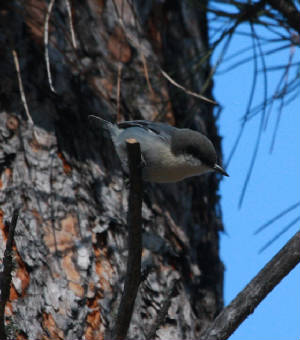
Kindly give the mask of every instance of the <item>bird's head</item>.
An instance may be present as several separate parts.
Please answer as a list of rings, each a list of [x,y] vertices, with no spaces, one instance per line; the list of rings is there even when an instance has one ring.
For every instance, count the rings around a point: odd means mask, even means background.
[[[214,146],[210,140],[204,135],[196,131],[188,129],[175,129],[172,135],[171,140],[171,150],[175,156],[185,156],[188,162],[192,163],[196,166],[198,165],[207,168],[207,171],[214,171],[219,173],[225,176],[229,176],[226,172],[217,162],[217,155]]]

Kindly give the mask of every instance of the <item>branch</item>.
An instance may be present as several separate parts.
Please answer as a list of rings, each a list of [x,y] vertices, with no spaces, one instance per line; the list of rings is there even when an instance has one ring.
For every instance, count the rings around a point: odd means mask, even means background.
[[[74,29],[73,22],[72,10],[70,0],[66,0],[66,6],[68,14],[69,20],[70,29],[71,35],[71,39],[73,47],[76,51],[77,48],[77,45],[75,35]]]
[[[1,272],[0,283],[1,294],[0,303],[0,339],[3,340],[7,339],[5,328],[5,307],[6,303],[9,298],[10,290],[12,265],[12,248],[15,230],[18,218],[19,209],[15,209],[13,213],[12,219],[9,225],[9,231],[3,261],[3,271]]]
[[[267,0],[271,7],[280,12],[285,19],[286,19],[288,23],[293,29],[299,33],[300,33],[300,24],[299,26],[300,18],[300,14],[295,6],[292,1],[282,0]]]
[[[48,44],[49,40],[49,23],[51,14],[55,1],[56,0],[50,0],[47,11],[44,24],[44,42],[45,54],[46,68],[48,77],[48,81],[50,88],[53,93],[57,93],[56,92],[53,86],[51,71],[50,67],[49,54],[49,48]]]
[[[127,265],[127,269],[124,288],[112,337],[114,340],[125,339],[130,323],[133,312],[135,300],[137,295],[138,287],[141,280],[141,265],[142,243],[142,230],[141,226],[142,222],[142,201],[143,187],[141,167],[141,153],[139,143],[134,139],[128,139],[126,142],[127,148],[129,171],[130,186],[127,221],[129,233],[128,238],[128,247],[129,249]]]
[[[267,264],[247,286],[237,296],[217,317],[209,328],[201,335],[201,339],[206,340],[226,340],[246,318],[250,314],[252,313],[257,306],[271,291],[300,261],[300,232],[297,232],[290,240]]]
[[[27,118],[31,125],[33,125],[33,121],[29,111],[26,98],[24,89],[21,75],[19,62],[18,57],[16,50],[12,50],[12,53],[14,61],[15,67],[17,74],[18,83],[21,96],[21,98]]]

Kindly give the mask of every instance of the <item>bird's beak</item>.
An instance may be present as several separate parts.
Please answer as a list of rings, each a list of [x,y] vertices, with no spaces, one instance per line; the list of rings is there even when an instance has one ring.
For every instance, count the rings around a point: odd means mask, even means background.
[[[220,166],[217,164],[216,163],[213,167],[214,171],[215,171],[222,174],[222,175],[226,176],[230,177],[229,176],[225,170]]]

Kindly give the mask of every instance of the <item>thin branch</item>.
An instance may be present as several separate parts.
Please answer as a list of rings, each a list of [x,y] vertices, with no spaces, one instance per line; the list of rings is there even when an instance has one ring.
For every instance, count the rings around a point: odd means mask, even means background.
[[[286,97],[286,95],[288,88],[288,79],[290,67],[294,55],[293,48],[289,56],[289,60],[285,70],[284,71],[283,82],[284,80],[282,91],[281,91],[283,95],[281,99],[280,105],[278,109],[278,112],[274,130],[271,144],[270,149],[270,153],[272,153],[274,148],[276,138],[280,122],[282,115],[282,113]]]
[[[254,236],[255,235],[259,233],[270,225],[277,221],[279,219],[284,216],[288,213],[296,208],[300,205],[300,202],[297,202],[277,215],[267,222],[265,223],[254,232]]]
[[[239,208],[241,207],[251,176],[257,156],[261,140],[265,118],[266,111],[267,91],[267,74],[265,71],[263,75],[264,81],[264,96],[263,107],[261,115],[260,124],[258,131],[257,138],[256,136],[256,141],[252,156],[251,161],[246,177],[240,197],[239,202]],[[250,21],[250,25],[253,35],[254,42],[257,40],[257,46],[263,67],[265,70],[266,66],[265,61],[262,49],[259,41],[256,36],[256,34],[252,23]],[[257,63],[255,72],[257,73]],[[255,48],[255,43],[254,46]]]
[[[76,41],[74,28],[73,23],[72,10],[70,0],[65,0],[66,2],[66,6],[68,14],[70,27],[71,37],[72,44],[74,49],[76,50],[77,49],[77,45]]]
[[[146,59],[143,53],[141,51],[141,57],[143,64],[144,72],[148,88],[150,95],[151,93],[152,98],[155,98],[155,94],[152,87],[149,76],[149,74],[148,70],[147,63]]]
[[[220,53],[217,60],[213,66],[212,66],[208,76],[207,77],[203,85],[202,86],[202,92],[206,91],[206,90],[211,82],[212,78],[216,72],[217,69],[223,60],[227,51],[229,48],[233,35],[234,31],[229,31],[227,36],[223,36],[227,38],[226,39],[224,43]]]
[[[288,24],[300,34],[300,24],[299,26],[300,18],[300,14],[295,6],[292,1],[282,0],[267,0],[270,5],[275,9],[279,11],[282,15],[287,20]]]
[[[13,59],[14,59],[15,68],[17,73],[18,83],[22,101],[28,121],[33,125],[33,121],[29,111],[27,103],[23,85],[20,69],[20,67],[18,57],[16,50],[12,50]]]
[[[48,44],[49,40],[49,23],[51,14],[55,1],[56,0],[51,0],[48,7],[45,19],[44,28],[44,38],[45,56],[46,66],[48,78],[49,85],[52,92],[56,93],[56,92],[53,86],[51,71],[50,67],[49,56],[49,48]]]
[[[248,115],[249,115],[254,96],[255,91],[257,82],[257,72],[258,66],[257,64],[256,47],[254,39],[252,42],[253,48],[253,63],[254,67],[253,74],[253,78],[252,82],[251,89],[247,105],[246,112],[244,116],[245,117],[242,122],[239,133],[230,152],[228,159],[225,164],[225,168],[227,168],[233,157],[235,153],[240,141],[244,131],[246,124]]]
[[[173,79],[165,72],[161,69],[161,72],[164,77],[172,84],[176,87],[182,90],[189,95],[190,95],[203,100],[204,101],[208,102],[215,105],[217,105],[219,104],[211,99],[205,97],[200,94],[193,92],[187,89],[181,85],[179,84]]]
[[[285,101],[285,105],[287,105],[293,100],[297,97],[298,93],[299,86],[299,82],[300,78],[299,77],[297,73],[294,78],[288,83],[288,88],[285,92],[285,95],[289,94],[293,95],[288,99]],[[283,96],[283,90],[280,89],[281,84],[282,80],[279,80],[276,89],[274,90],[274,94],[270,97],[269,97],[267,101],[267,105],[269,106],[269,110],[270,110],[270,106],[273,105],[273,101],[278,100]],[[257,114],[259,114],[264,104],[265,103],[261,103],[251,109],[251,110],[247,115],[245,114],[241,119],[242,123],[245,120],[249,121],[250,120],[254,118]],[[267,117],[265,122],[264,129],[266,128],[267,121],[268,117]],[[280,78],[283,79],[283,77]]]
[[[219,75],[223,74],[236,68],[250,61],[254,58],[256,58],[259,56],[252,57],[254,56],[249,56],[251,57],[246,57],[237,62],[233,64],[231,64],[227,67],[219,71],[218,74]],[[278,52],[285,49],[289,48],[292,45],[289,43],[287,44],[285,44],[276,48],[273,48],[269,50],[264,52],[264,56],[270,55]],[[231,58],[230,62],[232,60]],[[226,61],[227,63],[227,60]]]
[[[120,61],[118,64],[118,68],[117,85],[117,122],[120,122],[121,118],[121,114],[120,109],[121,105],[120,101],[121,91],[121,79],[122,75],[123,65]]]
[[[300,216],[298,216],[291,222],[286,226],[270,240],[259,250],[259,253],[261,253],[277,240],[279,238],[299,221],[300,221]]]
[[[264,7],[264,1],[260,1],[252,5],[239,3],[237,6],[240,10],[240,11],[237,15],[235,20],[233,24],[228,30],[222,29],[221,32],[222,32],[220,36],[212,45],[212,49],[213,49],[222,41],[224,37],[228,35],[232,35],[240,24],[246,21],[252,22],[263,9]],[[230,4],[233,4],[232,0]]]
[[[15,209],[13,213],[12,219],[9,225],[9,231],[3,261],[3,271],[1,272],[0,283],[1,294],[0,305],[0,339],[3,340],[7,339],[5,328],[5,307],[6,303],[9,298],[10,290],[11,278],[11,274],[13,266],[12,261],[12,249],[14,237],[14,234],[17,223],[19,213],[19,209]]]
[[[126,142],[128,159],[130,186],[127,221],[129,233],[128,238],[128,246],[129,250],[128,254],[126,278],[125,279],[124,289],[121,300],[115,325],[112,338],[116,340],[121,339],[125,339],[127,334],[133,312],[135,300],[137,295],[139,283],[141,282],[141,265],[142,243],[142,202],[143,188],[141,162],[141,153],[139,143],[134,139],[128,139]]]
[[[293,101],[299,97],[298,88],[299,90],[299,83],[298,86],[294,86],[293,90],[292,88],[290,92],[294,91],[294,93],[286,99],[285,104],[286,106],[290,105]]]
[[[286,63],[285,65],[281,65],[271,66],[267,67],[267,72],[280,71],[283,69],[285,70],[287,66]],[[293,62],[295,63],[291,63],[290,62],[289,67],[293,68],[291,67],[297,67],[297,69],[299,69],[300,63],[298,62]],[[262,72],[262,70],[259,70],[259,72]]]
[[[265,119],[264,130],[266,130],[269,120],[270,117],[272,112],[273,106],[274,105],[276,100],[280,100],[281,99],[281,95],[279,95],[281,91],[281,85],[284,80],[284,76],[286,71],[286,66],[280,79],[279,80],[273,95],[272,96],[269,101],[269,109]],[[282,101],[281,102],[282,104]],[[253,114],[252,115],[253,117]]]
[[[254,312],[254,310],[258,305],[272,290],[300,261],[300,232],[297,232],[288,242],[267,264],[247,286],[237,296],[217,317],[212,324],[200,337],[203,340],[226,340],[250,314]]]

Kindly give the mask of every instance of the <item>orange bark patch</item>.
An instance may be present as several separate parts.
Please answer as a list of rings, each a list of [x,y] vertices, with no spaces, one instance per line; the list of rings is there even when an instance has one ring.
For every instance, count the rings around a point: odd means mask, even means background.
[[[87,319],[87,323],[90,324],[93,329],[97,329],[98,328],[101,321],[101,317],[99,309],[94,311],[88,314]]]
[[[10,168],[6,168],[4,172],[7,177],[10,178],[12,175],[12,170]]]
[[[77,218],[71,215],[67,215],[67,217],[61,221],[62,229],[67,232],[72,233],[72,235],[76,235],[77,234],[76,230],[77,224]]]
[[[99,300],[102,296],[98,290],[95,297],[91,299],[88,299],[87,303],[88,307],[92,310],[87,316],[86,323],[87,323],[87,327],[85,333],[85,339],[87,340],[91,340],[98,339],[103,340],[104,332],[104,328],[102,324],[99,302]]]
[[[64,270],[67,276],[68,280],[75,282],[79,282],[80,278],[80,275],[76,269],[72,260],[72,253],[70,253],[64,257],[62,261],[62,267]]]
[[[58,157],[62,160],[63,164],[63,169],[64,171],[67,175],[71,173],[72,169],[70,165],[65,158],[61,152],[58,152]]]
[[[8,225],[5,224],[4,217],[4,213],[2,209],[0,209],[0,229],[2,233],[3,239],[5,241],[7,241],[9,230]],[[14,247],[13,249],[15,249]]]
[[[72,258],[73,254],[69,252],[62,260],[62,267],[69,281],[68,285],[69,287],[77,296],[82,297],[84,296],[84,289],[80,283],[80,274],[77,270],[73,262]]]
[[[95,270],[99,278],[99,282],[101,285],[101,289],[104,291],[111,291],[111,286],[109,281],[107,280],[113,276],[113,269],[110,263],[107,258],[107,248],[105,247],[101,249],[97,247],[94,246],[94,252],[96,260],[95,263]]]
[[[92,340],[96,339],[103,340],[104,338],[104,331],[102,331],[99,329],[101,324],[101,317],[99,309],[94,311],[88,314],[87,319],[87,327],[85,333],[85,339],[88,340]]]
[[[116,26],[113,33],[110,37],[108,41],[108,45],[107,47],[114,59],[121,62],[125,63],[129,62],[132,56],[131,48],[130,48],[123,30],[120,26]]]
[[[75,294],[76,295],[80,297],[83,297],[84,295],[84,289],[80,284],[72,282],[69,282],[68,287],[69,285],[69,287]]]
[[[42,325],[43,323],[43,328],[46,329],[50,336],[50,337],[43,335],[42,339],[44,340],[55,339],[63,339],[63,331],[59,329],[58,328],[51,314],[45,313],[43,313],[43,318]]]
[[[72,253],[68,253],[62,260],[62,267],[69,281],[68,287],[78,296],[83,297],[85,292],[80,282],[80,274],[77,270],[72,260]]]
[[[13,310],[12,305],[10,301],[7,301],[5,307],[5,316],[9,317],[12,316],[13,312]]]
[[[88,340],[92,340],[96,339],[103,340],[104,338],[104,331],[100,332],[102,331],[97,330],[93,330],[91,326],[88,326],[85,333],[85,339]]]
[[[74,239],[77,235],[76,226],[77,228],[77,218],[69,214],[66,218],[61,221],[61,229],[57,230],[53,228],[50,222],[46,224],[45,228],[44,241],[47,246],[51,252],[55,252],[57,250],[62,251],[70,249],[74,246]]]
[[[11,301],[16,300],[19,296],[14,286],[11,284],[10,291],[9,300]]]
[[[5,168],[4,173],[5,178],[6,176],[6,182],[9,182],[11,180],[12,176],[12,169],[8,168]]]

